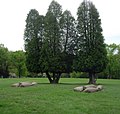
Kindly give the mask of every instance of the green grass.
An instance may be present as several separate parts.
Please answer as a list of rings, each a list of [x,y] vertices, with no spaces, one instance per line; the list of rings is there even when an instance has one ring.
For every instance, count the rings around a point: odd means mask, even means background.
[[[81,85],[85,85],[88,81],[87,79],[66,79],[64,78],[60,80],[60,84],[56,85],[49,84],[47,79],[38,79],[32,78],[34,79],[27,78],[23,78],[21,79],[0,79],[0,114],[120,114],[120,80],[98,80],[97,83],[99,83],[103,85],[104,86],[104,90],[99,92],[93,93],[85,93],[75,92],[74,93],[73,88]],[[24,88],[19,88],[11,87],[11,84],[21,81],[35,81],[39,83],[38,85]]]

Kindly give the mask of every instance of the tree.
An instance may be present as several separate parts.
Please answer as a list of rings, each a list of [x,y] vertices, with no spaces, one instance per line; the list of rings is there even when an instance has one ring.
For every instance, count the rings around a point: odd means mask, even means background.
[[[54,17],[56,17],[57,22],[59,22],[62,14],[62,9],[61,5],[57,2],[53,0],[50,4],[48,10],[47,14],[48,13],[52,13]]]
[[[53,8],[57,8],[53,5],[56,5],[56,2],[53,1],[49,7],[48,11],[45,17],[45,33],[44,48],[44,65],[45,63],[44,71],[45,71],[50,82],[51,83],[58,83],[59,80],[61,75],[60,67],[60,63],[61,45],[60,41],[61,41],[60,33],[60,29],[59,24],[57,20],[57,17],[54,15],[56,15],[54,11],[56,11],[56,9],[52,9],[52,11],[49,9]],[[54,75],[50,76],[50,74],[51,73]]]
[[[40,57],[41,57],[41,53],[43,41],[44,27],[44,16],[40,15],[42,16],[40,16],[37,10],[33,9],[29,11],[29,13],[26,20],[26,26],[24,34],[25,45],[26,57],[26,64],[29,72],[37,73],[42,72]]]
[[[99,16],[99,14],[94,4],[90,1],[84,0],[81,4],[78,9],[77,16],[78,14],[77,21],[78,22],[77,29],[79,34],[78,35],[78,44],[77,61],[75,62],[77,65],[78,66],[74,68],[76,69],[83,72],[88,72],[89,74],[89,83],[91,84],[95,84],[96,82],[95,78],[95,74],[101,72],[106,68],[107,62],[107,54],[104,42],[104,37],[103,39],[101,24],[101,20]]]
[[[62,43],[61,41],[62,49],[63,50],[61,51],[66,52],[70,54],[73,54],[74,52],[75,45],[76,35],[77,37],[76,30],[76,26],[75,28],[76,25],[74,17],[72,16],[70,11],[66,10],[67,11],[64,11],[60,20],[61,30]]]
[[[74,51],[76,43],[76,35],[77,37],[76,28],[76,23],[74,17],[72,16],[70,11],[66,10],[67,11],[64,11],[60,20],[61,36],[62,53],[61,56],[62,54],[62,66],[65,70],[66,73],[70,73],[73,69],[72,67],[73,65]]]
[[[9,70],[11,73],[14,73],[19,76],[19,79],[21,76],[25,76],[27,71],[25,63],[26,59],[25,56],[25,52],[21,51],[16,51],[14,52],[9,52],[10,57],[10,61]]]
[[[56,2],[54,1],[52,1],[48,9],[48,11],[45,17],[45,43],[44,41],[45,46],[44,49],[45,49],[44,53],[46,56],[44,57],[45,69],[47,76],[51,84],[52,83],[58,83],[59,80],[62,73],[69,73],[73,70],[72,69],[74,54],[75,41],[76,33],[75,20],[73,16],[71,15],[70,11],[67,11],[67,10],[62,14],[61,6]],[[51,73],[52,75],[52,76],[50,75]]]
[[[116,79],[120,78],[120,45],[112,44],[106,46],[107,50],[107,54],[109,62],[108,60],[108,64],[105,70],[106,73],[108,77],[106,77],[110,79],[113,78],[118,78]]]
[[[8,56],[8,49],[3,46],[5,45],[1,44],[0,45],[0,77],[7,78],[9,77],[8,64],[8,59],[9,61]]]

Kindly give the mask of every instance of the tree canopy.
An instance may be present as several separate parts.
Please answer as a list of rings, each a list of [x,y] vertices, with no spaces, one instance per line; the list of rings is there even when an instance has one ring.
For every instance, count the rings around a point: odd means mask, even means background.
[[[78,70],[84,72],[88,72],[89,74],[89,83],[95,83],[95,74],[101,72],[106,68],[107,62],[107,54],[104,42],[104,39],[102,34],[101,19],[100,20],[99,14],[94,4],[90,1],[84,0],[81,4],[78,9],[77,15],[78,15],[77,19],[78,25],[77,23],[78,37],[79,35],[78,39],[79,43],[77,59],[78,66],[77,67]]]
[[[25,54],[25,52],[21,51],[16,51],[14,52],[10,51],[9,54],[9,71],[11,75],[15,73],[20,79],[22,75],[23,76],[26,76],[27,75],[27,71],[25,63],[26,59]]]
[[[9,58],[8,53],[8,49],[3,46],[5,45],[1,44],[0,45],[0,77],[4,77],[5,78],[9,77],[8,67],[8,63],[9,59],[8,56]]]
[[[33,9],[29,11],[29,13],[26,20],[26,26],[24,34],[25,47],[26,53],[26,64],[29,71],[32,72],[38,73],[41,72],[42,69],[41,68],[40,62],[39,62],[41,54],[40,52],[42,48],[43,39],[44,29],[44,16],[40,16],[37,10]]]
[[[95,83],[95,74],[101,72],[106,68],[107,62],[107,54],[104,42],[104,38],[102,34],[101,20],[99,16],[99,12],[97,10],[95,6],[92,2],[85,0],[82,2],[78,9],[77,16],[78,14],[77,20],[75,20],[70,11],[66,10],[67,11],[62,12],[62,6],[57,2],[53,0],[50,4],[46,14],[45,16],[40,16],[37,10],[34,9],[30,10],[26,20],[26,26],[24,36],[25,43],[26,59],[26,64],[29,71],[29,72],[40,73],[46,72],[46,74],[51,84],[52,83],[58,83],[60,77],[62,73],[69,73],[73,71],[73,69],[76,71],[84,72],[88,72],[90,80],[89,83]]]

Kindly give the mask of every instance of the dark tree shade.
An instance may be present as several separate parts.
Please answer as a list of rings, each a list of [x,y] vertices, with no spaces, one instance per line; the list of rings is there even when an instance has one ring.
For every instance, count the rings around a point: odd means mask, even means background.
[[[93,3],[89,1],[85,0],[81,3],[81,4],[79,8],[78,9],[77,16],[78,14],[77,21],[78,23],[77,28],[79,35],[78,40],[79,42],[78,47],[78,51],[77,55],[78,55],[76,64],[78,64],[75,66],[77,70],[84,72],[88,72],[89,74],[89,83],[95,83],[95,74],[101,72],[106,68],[107,62],[107,54],[104,42],[104,39],[102,33],[101,23],[101,19],[99,18],[99,14]]]

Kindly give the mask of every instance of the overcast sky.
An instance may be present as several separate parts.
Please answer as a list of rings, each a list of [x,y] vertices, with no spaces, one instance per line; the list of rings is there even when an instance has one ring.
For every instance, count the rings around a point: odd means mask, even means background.
[[[8,49],[13,51],[18,50],[24,49],[24,43],[23,36],[26,22],[25,24],[25,22],[28,12],[29,14],[30,9],[36,9],[39,13],[41,15],[45,15],[47,11],[48,7],[52,0],[0,0],[0,43],[4,44]],[[113,43],[120,44],[120,0],[92,0],[99,12],[101,20],[102,20],[103,35],[106,43],[110,44]],[[83,0],[56,0],[60,5],[61,3],[63,11],[67,9],[70,10],[73,16],[76,17],[77,8],[78,8],[82,1]]]

